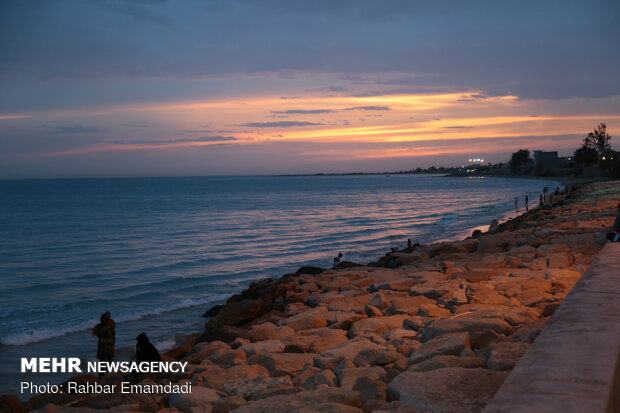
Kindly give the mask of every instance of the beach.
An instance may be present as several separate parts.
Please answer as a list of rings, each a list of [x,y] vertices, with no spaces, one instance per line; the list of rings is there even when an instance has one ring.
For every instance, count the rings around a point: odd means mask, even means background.
[[[566,195],[556,195],[546,207],[533,209],[489,231],[460,241],[436,243],[395,250],[366,266],[343,262],[337,269],[304,268],[275,280],[268,279],[252,283],[248,289],[230,297],[225,305],[209,309],[204,332],[187,336],[187,342],[164,355],[165,360],[187,362],[188,369],[182,374],[141,378],[140,385],[192,384],[192,394],[52,394],[35,396],[22,407],[43,412],[75,412],[84,407],[114,411],[255,412],[317,411],[342,412],[481,411],[586,270],[606,240],[604,235],[612,225],[620,195],[618,182],[588,184]],[[128,379],[120,374],[109,374],[99,380],[100,385],[117,385]],[[75,379],[82,383],[97,382],[96,376],[83,375]]]

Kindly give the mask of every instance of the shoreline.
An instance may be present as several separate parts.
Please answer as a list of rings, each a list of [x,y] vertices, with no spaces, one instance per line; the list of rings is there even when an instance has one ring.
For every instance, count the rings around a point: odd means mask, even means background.
[[[379,386],[384,397],[376,399],[386,404],[399,402],[391,399],[398,395],[401,374],[412,373],[411,367],[431,360],[452,366],[443,368],[463,368],[475,370],[481,369],[501,373],[507,369],[492,370],[478,366],[455,367],[450,363],[465,361],[473,363],[495,357],[489,347],[493,342],[502,343],[501,336],[487,338],[469,336],[456,343],[461,353],[440,353],[425,358],[420,355],[430,343],[443,338],[445,334],[434,335],[425,331],[439,321],[456,316],[462,320],[473,318],[469,313],[481,312],[490,320],[488,305],[508,307],[512,318],[525,322],[532,312],[509,307],[524,307],[524,301],[504,295],[508,304],[489,304],[502,299],[483,286],[496,285],[495,277],[506,278],[507,269],[497,261],[491,268],[469,268],[457,262],[467,254],[476,253],[481,242],[495,234],[512,234],[520,224],[535,221],[565,203],[558,199],[556,205],[533,209],[499,225],[497,231],[480,234],[482,239],[469,237],[464,240],[434,243],[388,253],[377,261],[376,266],[366,265],[322,271],[316,274],[307,274],[308,270],[285,275],[276,280],[254,282],[247,290],[228,298],[228,309],[217,311],[197,343],[191,344],[195,335],[187,334],[185,343],[165,353],[168,357],[199,362],[185,379],[201,382],[202,386],[224,392],[223,386],[210,380],[207,372],[226,375],[227,370],[245,371],[253,381],[236,387],[266,387],[258,392],[263,399],[288,397],[293,400],[297,394],[315,392],[320,388],[334,397],[332,390],[343,388],[343,380],[348,383],[352,370],[380,368],[384,372],[371,383],[364,383],[372,388]],[[567,285],[574,285],[576,274],[564,274],[560,280],[541,278],[556,288],[563,284],[562,293],[529,308],[543,318],[553,313],[565,295]],[[243,402],[238,398],[233,401],[248,408],[259,402],[255,393]],[[499,245],[485,245],[488,257],[497,254]],[[506,337],[510,337],[521,327],[508,323],[512,330]],[[233,397],[229,391],[228,396],[217,398],[230,404]],[[358,375],[349,392],[354,391],[362,377]],[[360,404],[356,407],[371,407],[370,399]],[[583,267],[577,268],[574,259],[572,271],[582,273]],[[283,364],[299,364],[290,372]],[[486,358],[479,354],[481,348],[491,353]],[[275,383],[276,377],[289,377],[282,383]],[[523,275],[508,275],[523,282]],[[261,306],[264,302],[271,300],[275,305]],[[30,407],[40,406],[40,401],[31,402]],[[407,307],[412,300],[418,302],[412,307]],[[490,341],[478,349],[482,343],[476,340]],[[378,362],[378,354],[387,359]],[[448,300],[447,294],[459,295]],[[467,304],[462,303],[464,293]],[[468,311],[456,312],[467,307]]]

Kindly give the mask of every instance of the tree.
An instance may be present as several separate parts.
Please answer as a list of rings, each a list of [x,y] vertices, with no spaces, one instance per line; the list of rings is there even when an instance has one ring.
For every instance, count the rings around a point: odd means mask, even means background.
[[[583,139],[583,146],[595,150],[599,159],[603,159],[604,157],[608,156],[608,152],[611,151],[611,147],[609,143],[611,137],[606,131],[606,124],[601,122],[598,126]]]
[[[512,154],[510,162],[510,168],[513,173],[517,173],[521,168],[525,164],[532,162],[532,157],[531,159],[529,150],[521,149],[516,152]]]
[[[598,163],[599,158],[598,154],[596,150],[589,147],[585,145],[578,149],[574,153],[574,159],[576,163],[586,165],[592,165]]]

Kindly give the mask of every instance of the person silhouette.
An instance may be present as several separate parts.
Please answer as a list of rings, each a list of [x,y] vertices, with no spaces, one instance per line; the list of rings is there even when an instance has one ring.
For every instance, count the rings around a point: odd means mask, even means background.
[[[100,316],[100,322],[93,328],[92,335],[98,337],[97,358],[101,361],[112,361],[114,357],[115,351],[114,347],[115,343],[115,321],[111,318],[111,314],[109,311],[104,313]]]

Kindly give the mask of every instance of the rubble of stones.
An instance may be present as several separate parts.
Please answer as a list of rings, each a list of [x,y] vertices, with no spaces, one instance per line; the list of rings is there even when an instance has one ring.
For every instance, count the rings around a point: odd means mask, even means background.
[[[309,269],[274,280],[262,280],[214,310],[198,342],[178,348],[167,355],[190,363],[188,373],[174,377],[150,377],[143,381],[192,381],[192,395],[48,395],[35,397],[25,406],[43,413],[119,411],[157,411],[169,413],[380,412],[480,412],[594,259],[604,242],[596,235],[610,227],[620,195],[611,184],[597,184],[578,191],[552,208],[536,209],[499,227],[498,231],[457,242],[438,243],[390,253],[373,265],[323,271]],[[108,384],[122,380],[121,376],[107,375],[99,381]],[[91,376],[82,380],[98,380]]]

